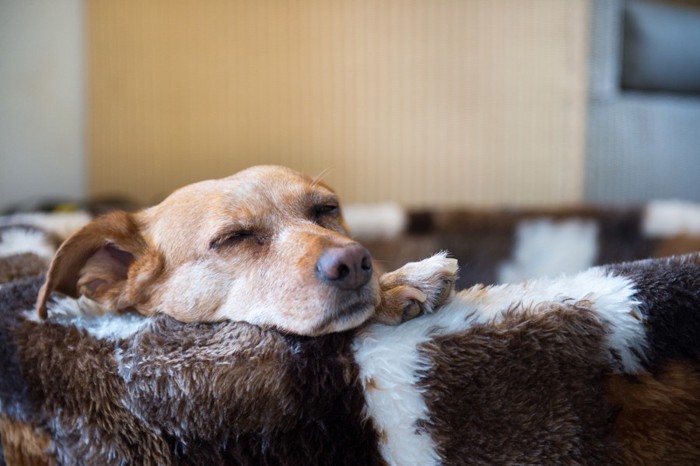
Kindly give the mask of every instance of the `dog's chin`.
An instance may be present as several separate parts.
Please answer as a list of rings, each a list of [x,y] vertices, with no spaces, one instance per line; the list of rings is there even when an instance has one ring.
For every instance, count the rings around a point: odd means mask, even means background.
[[[315,336],[346,331],[360,326],[374,315],[376,306],[375,302],[365,302],[328,310],[325,316],[321,319],[319,323],[312,328],[308,334],[310,336]]]

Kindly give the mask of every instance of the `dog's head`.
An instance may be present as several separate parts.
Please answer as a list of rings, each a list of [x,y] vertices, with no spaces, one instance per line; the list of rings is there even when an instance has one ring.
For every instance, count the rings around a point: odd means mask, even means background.
[[[160,204],[135,214],[116,212],[97,219],[73,235],[60,247],[49,269],[47,281],[39,296],[37,307],[40,316],[45,317],[48,297],[54,290],[74,297],[85,295],[113,311],[134,310],[143,314],[165,313],[179,320],[203,322],[229,319],[278,328],[302,335],[316,335],[354,328],[372,316],[380,298],[377,278],[368,250],[350,239],[342,217],[337,195],[325,185],[289,169],[272,166],[259,166],[223,179],[200,182],[177,190]]]

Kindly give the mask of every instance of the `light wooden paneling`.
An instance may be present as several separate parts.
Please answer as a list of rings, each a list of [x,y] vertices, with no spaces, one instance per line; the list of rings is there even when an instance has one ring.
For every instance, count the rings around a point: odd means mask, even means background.
[[[587,0],[97,0],[88,2],[89,50],[90,189],[92,194],[125,193],[142,202],[154,202],[174,188],[201,179],[223,176],[258,163],[284,164],[314,175],[325,172],[325,179],[350,202],[393,200],[409,206],[562,204],[579,201],[582,196]]]

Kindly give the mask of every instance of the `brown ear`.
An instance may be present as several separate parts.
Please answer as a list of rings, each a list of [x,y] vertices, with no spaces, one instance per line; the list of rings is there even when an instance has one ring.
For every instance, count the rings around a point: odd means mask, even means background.
[[[37,302],[37,313],[42,319],[47,317],[46,304],[51,293],[55,291],[74,297],[85,295],[100,302],[112,304],[117,310],[126,306],[119,298],[124,292],[129,268],[133,261],[145,254],[148,247],[142,236],[133,215],[123,212],[115,212],[97,219],[70,236],[59,248],[50,265],[46,282],[40,290]]]

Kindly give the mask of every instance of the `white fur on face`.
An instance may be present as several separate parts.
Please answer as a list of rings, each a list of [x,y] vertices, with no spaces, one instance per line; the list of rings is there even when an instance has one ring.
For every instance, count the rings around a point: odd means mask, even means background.
[[[519,223],[516,233],[516,244],[511,260],[500,265],[498,272],[498,283],[513,283],[523,280],[551,276],[576,273],[592,266],[598,254],[598,229],[597,224],[591,221],[579,220],[572,220],[557,222],[547,219],[542,219]]]
[[[600,348],[606,354],[613,352],[620,356],[619,360],[610,354],[610,366],[619,372],[634,374],[640,370],[647,345],[645,329],[639,312],[633,282],[623,277],[609,276],[603,268],[594,268],[572,277],[538,280],[519,284],[498,286],[487,288],[477,286],[459,293],[446,305],[433,314],[425,315],[395,327],[374,324],[358,335],[354,349],[365,391],[368,415],[387,440],[381,444],[381,452],[388,464],[407,465],[439,465],[439,457],[435,443],[427,432],[418,428],[421,422],[428,420],[428,411],[421,389],[418,385],[420,374],[430,363],[419,354],[420,346],[436,336],[454,334],[468,329],[476,324],[488,324],[502,320],[506,312],[544,312],[552,307],[546,303],[571,303],[586,301],[588,306],[608,329],[606,348]]]
[[[211,318],[216,309],[220,307],[226,298],[226,290],[232,285],[227,281],[231,278],[214,267],[219,263],[212,261],[193,261],[186,264],[180,265],[163,285],[162,298],[153,311],[170,314],[182,320],[193,320],[185,318],[189,315],[196,316],[198,311],[203,316],[201,320],[215,320]],[[180,316],[176,313],[184,311],[188,312]],[[241,296],[241,301],[245,300],[246,296]]]
[[[692,235],[700,235],[700,204],[676,200],[668,200],[666,201],[653,201],[648,204],[644,212],[643,229],[646,236],[654,238],[665,238],[683,234]]]
[[[234,320],[261,326],[271,326],[302,335],[315,335],[342,331],[359,326],[373,315],[379,298],[378,282],[374,279],[360,290],[344,291],[323,283],[316,276],[314,251],[301,246],[313,243],[300,236],[289,235],[285,229],[275,237],[272,244],[259,251],[257,256],[242,252],[239,257],[213,254],[207,254],[176,268],[161,285],[160,296],[156,304],[151,310],[171,315],[181,321],[209,321]]]
[[[243,275],[227,285],[227,294],[226,299],[214,315],[214,320],[230,320],[243,321],[256,325],[267,326],[272,325],[284,330],[303,335],[314,335],[338,332],[357,327],[374,315],[377,303],[374,297],[378,295],[378,289],[370,290],[378,286],[374,281],[356,294],[357,300],[350,307],[354,310],[346,315],[341,314],[329,321],[325,327],[317,328],[318,324],[325,320],[326,312],[330,315],[350,302],[338,300],[334,295],[335,291],[332,287],[321,284],[306,284],[300,277],[285,275],[278,275],[267,280],[263,289],[250,285],[260,282]]]

